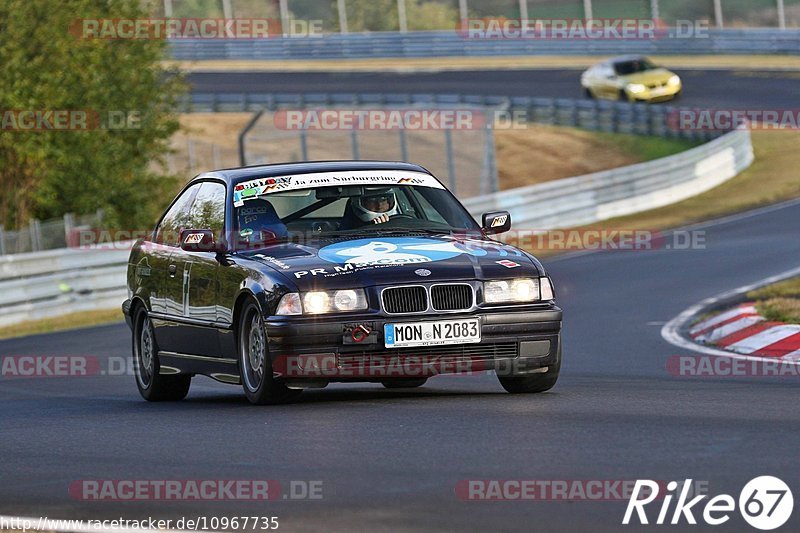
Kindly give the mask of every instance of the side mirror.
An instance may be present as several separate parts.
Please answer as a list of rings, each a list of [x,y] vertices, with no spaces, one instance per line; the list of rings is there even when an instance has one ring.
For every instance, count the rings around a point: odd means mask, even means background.
[[[509,212],[505,211],[500,211],[496,212],[492,212],[483,214],[482,219],[482,229],[487,234],[499,234],[507,232],[511,229],[511,216]]]
[[[208,229],[185,229],[180,231],[180,246],[182,250],[189,252],[210,252],[217,253],[225,251],[224,241],[217,241],[212,230]]]

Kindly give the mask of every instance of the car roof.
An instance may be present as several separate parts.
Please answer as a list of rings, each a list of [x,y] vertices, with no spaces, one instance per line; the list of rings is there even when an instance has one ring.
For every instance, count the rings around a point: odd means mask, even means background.
[[[323,161],[261,165],[215,170],[201,174],[195,177],[192,182],[210,178],[220,178],[230,184],[234,184],[246,179],[255,179],[261,177],[272,177],[299,174],[304,174],[328,172],[339,172],[373,170],[395,170],[426,173],[431,174],[428,170],[421,166],[403,162],[381,161]]]

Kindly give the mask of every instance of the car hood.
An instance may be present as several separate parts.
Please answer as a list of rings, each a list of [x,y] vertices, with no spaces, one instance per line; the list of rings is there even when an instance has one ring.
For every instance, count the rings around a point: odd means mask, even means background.
[[[620,79],[626,83],[638,83],[643,84],[666,83],[675,73],[663,68],[657,68],[657,69],[636,73],[629,75],[620,77]]]
[[[300,290],[364,287],[397,283],[426,282],[445,280],[505,279],[522,276],[537,276],[543,274],[541,266],[527,254],[513,247],[493,240],[442,236],[378,237],[314,241],[301,244],[283,243],[245,254],[264,268],[281,273]]]

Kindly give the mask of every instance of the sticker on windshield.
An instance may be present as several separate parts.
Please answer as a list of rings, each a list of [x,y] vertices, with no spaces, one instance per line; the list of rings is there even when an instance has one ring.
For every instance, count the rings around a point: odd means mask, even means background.
[[[443,185],[432,176],[421,172],[399,171],[353,171],[351,172],[338,172],[320,173],[257,179],[237,184],[234,189],[234,205],[238,207],[244,205],[245,201],[273,193],[329,186],[353,185],[408,186],[412,185],[440,189],[444,189]]]

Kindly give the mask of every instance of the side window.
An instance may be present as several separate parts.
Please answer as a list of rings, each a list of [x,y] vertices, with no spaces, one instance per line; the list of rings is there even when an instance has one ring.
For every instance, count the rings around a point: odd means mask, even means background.
[[[156,242],[169,246],[177,247],[179,243],[179,234],[181,229],[189,228],[190,208],[195,197],[200,189],[201,184],[196,184],[183,192],[164,216],[156,231]]]
[[[203,182],[200,189],[195,198],[190,211],[189,220],[189,227],[192,229],[210,229],[218,236],[222,235],[224,227],[226,189],[223,184],[215,182]]]

